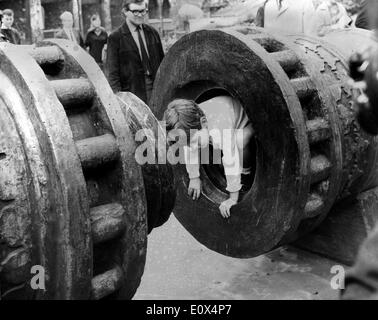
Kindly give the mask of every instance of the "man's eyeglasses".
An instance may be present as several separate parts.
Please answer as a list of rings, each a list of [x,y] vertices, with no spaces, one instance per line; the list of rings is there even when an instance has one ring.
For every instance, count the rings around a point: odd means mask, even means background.
[[[144,16],[148,13],[148,9],[138,10],[130,10],[129,8],[128,12],[129,10],[132,14],[133,13],[134,16]]]

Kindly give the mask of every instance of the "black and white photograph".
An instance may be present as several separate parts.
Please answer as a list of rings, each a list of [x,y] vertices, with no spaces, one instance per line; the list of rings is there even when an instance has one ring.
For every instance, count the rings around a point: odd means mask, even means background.
[[[378,0],[0,0],[0,309],[9,301],[50,300],[122,300],[120,308],[135,308],[135,319],[243,319],[236,313],[253,308],[251,303],[282,300],[325,301],[378,300]]]

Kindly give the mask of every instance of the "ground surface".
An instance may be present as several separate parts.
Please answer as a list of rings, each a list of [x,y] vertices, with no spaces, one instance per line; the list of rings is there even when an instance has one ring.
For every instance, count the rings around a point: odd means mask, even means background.
[[[179,223],[172,215],[168,223],[162,227],[153,231],[149,238],[148,252],[145,272],[141,284],[134,299],[139,300],[147,300],[154,299],[158,300],[215,299],[239,300],[250,299],[337,299],[339,293],[331,288],[330,281],[333,275],[329,271],[336,263],[321,257],[293,248],[281,248],[270,254],[256,258],[243,260],[226,257],[211,251],[196,241]]]

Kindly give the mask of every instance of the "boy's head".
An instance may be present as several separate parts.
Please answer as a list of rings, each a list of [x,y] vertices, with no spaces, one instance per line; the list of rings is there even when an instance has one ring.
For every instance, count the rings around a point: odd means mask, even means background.
[[[207,121],[204,113],[194,101],[183,99],[176,99],[169,104],[164,114],[164,120],[166,124],[168,143],[175,143],[178,136],[180,141],[189,144],[194,141],[200,134],[201,138],[201,145],[208,144],[208,130]],[[197,133],[191,137],[191,130],[197,130]],[[202,140],[207,137],[207,142]]]
[[[61,14],[60,19],[62,23],[63,28],[68,29],[74,28],[73,27],[74,21],[73,16],[71,12],[66,11]]]
[[[9,9],[5,9],[4,11],[3,9],[3,14],[2,23],[3,27],[7,28],[11,28],[14,22],[14,14],[13,10]]]
[[[141,25],[143,22],[144,24],[145,16],[148,13],[147,4],[145,0],[124,0],[123,3],[122,7],[122,11],[124,14],[127,20],[128,20],[135,25]]]
[[[97,14],[93,14],[95,15],[92,15],[90,19],[91,23],[91,27],[93,28],[97,28],[101,27],[101,20],[99,15]]]

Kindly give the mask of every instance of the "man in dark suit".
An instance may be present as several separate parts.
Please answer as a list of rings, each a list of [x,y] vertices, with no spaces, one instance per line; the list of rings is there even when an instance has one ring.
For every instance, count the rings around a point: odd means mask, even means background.
[[[60,17],[62,24],[62,29],[61,29],[55,34],[55,38],[67,39],[81,46],[82,47],[84,47],[84,42],[82,37],[79,31],[73,28],[73,26],[74,22],[72,13],[71,13],[67,11],[63,13]]]
[[[126,20],[124,24],[109,35],[108,42],[107,57],[109,82],[114,92],[125,91],[130,91],[147,103],[150,98],[156,73],[164,56],[163,48],[159,34],[154,28],[144,23],[144,19],[147,12],[147,3],[143,0],[124,0],[122,10]]]

